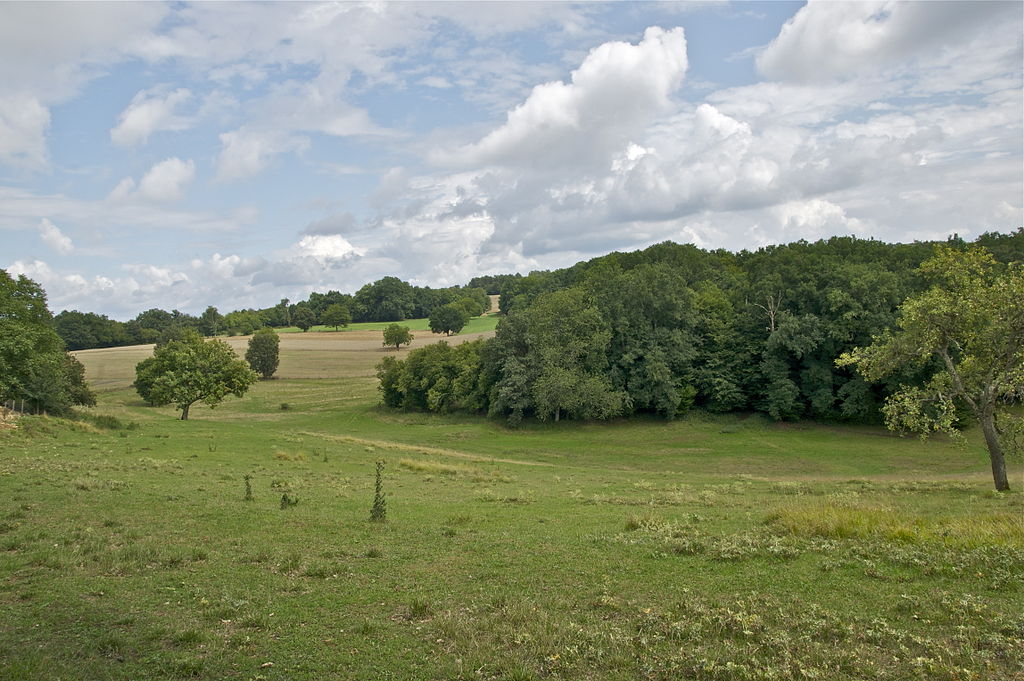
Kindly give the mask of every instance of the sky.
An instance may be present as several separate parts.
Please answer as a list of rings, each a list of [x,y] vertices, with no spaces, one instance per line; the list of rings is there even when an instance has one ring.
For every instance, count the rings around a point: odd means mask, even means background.
[[[213,304],[222,312],[306,298],[311,291],[349,291],[387,275],[434,287],[463,284],[476,275],[558,268],[615,250],[633,250],[666,240],[732,250],[840,235],[904,242],[1015,229],[1023,224],[1024,4],[1017,2],[881,2],[611,2],[571,4],[539,2],[149,3],[0,3],[0,267],[43,284],[52,310],[79,309],[126,320],[152,307],[196,313]]]

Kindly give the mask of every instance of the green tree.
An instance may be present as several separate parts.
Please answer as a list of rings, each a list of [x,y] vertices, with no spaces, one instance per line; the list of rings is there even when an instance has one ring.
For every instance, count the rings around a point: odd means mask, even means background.
[[[208,306],[199,319],[199,330],[205,336],[212,337],[218,335],[222,329],[224,319],[215,306]]]
[[[431,314],[429,318],[429,328],[434,333],[444,333],[448,336],[455,334],[462,330],[467,322],[469,317],[464,308],[460,303],[456,302],[441,306],[435,309]]]
[[[278,367],[279,361],[279,345],[280,339],[277,333],[268,326],[253,334],[249,340],[245,358],[252,369],[261,375],[264,380],[272,377]]]
[[[153,357],[137,364],[137,388],[145,400],[156,405],[174,404],[181,413],[181,420],[188,420],[190,407],[198,401],[215,408],[229,393],[241,398],[258,377],[227,343],[221,340],[204,341],[198,333],[192,332],[180,340],[175,340],[155,349]]]
[[[395,346],[396,350],[399,350],[401,345],[408,345],[413,341],[413,336],[410,331],[409,327],[399,325],[394,323],[388,325],[383,331],[383,345],[388,346]]]
[[[1024,397],[1024,270],[1019,263],[1001,267],[987,250],[976,246],[963,251],[940,245],[932,258],[924,262],[918,271],[931,285],[926,291],[908,298],[899,308],[896,328],[876,337],[871,345],[840,356],[839,366],[854,365],[867,379],[876,381],[902,369],[907,364],[924,364],[938,359],[938,367],[926,384],[904,386],[886,400],[883,410],[889,428],[916,431],[924,435],[936,431],[958,434],[958,409],[965,406],[981,425],[989,455],[996,490],[1009,490],[1004,454],[996,424],[997,414]]]
[[[299,328],[304,332],[308,331],[312,326],[316,324],[316,316],[310,308],[304,303],[298,303],[295,307],[291,314],[291,323],[295,326]]]
[[[352,308],[353,318],[357,321],[399,321],[409,318],[415,307],[414,291],[411,286],[395,277],[388,276],[370,284],[365,285],[354,295]]]
[[[351,315],[347,306],[340,303],[335,303],[328,306],[321,315],[321,323],[327,326],[333,326],[337,331],[339,327],[344,327],[351,323]]]
[[[63,342],[54,329],[51,315],[47,307],[45,293],[37,283],[23,276],[15,279],[0,269],[0,400],[24,400],[31,410],[62,413],[74,405],[95,405],[95,397],[85,383],[83,366],[65,352]]]

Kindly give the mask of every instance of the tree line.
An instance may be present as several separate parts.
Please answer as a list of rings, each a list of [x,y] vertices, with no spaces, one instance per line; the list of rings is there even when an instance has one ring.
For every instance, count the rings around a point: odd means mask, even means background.
[[[902,363],[869,380],[852,365],[837,365],[837,360],[897,324],[901,303],[930,285],[920,265],[934,255],[937,245],[964,252],[971,245],[955,236],[946,242],[892,243],[838,236],[811,243],[803,241],[736,253],[667,242],[633,253],[614,253],[558,270],[502,279],[499,304],[504,316],[493,339],[454,346],[440,344],[412,351],[404,360],[388,357],[377,366],[384,404],[409,409],[486,413],[516,423],[527,417],[542,419],[600,419],[645,412],[670,419],[696,406],[712,412],[760,411],[777,420],[812,419],[863,422],[881,421],[883,401],[906,385],[923,385],[942,368],[940,357]],[[985,233],[972,244],[989,252],[996,268],[1024,260],[1024,230],[1007,234]]]
[[[74,350],[154,343],[180,338],[186,329],[207,337],[249,335],[264,327],[280,328],[297,327],[304,332],[316,325],[340,328],[354,322],[388,322],[430,317],[436,313],[452,319],[457,307],[472,317],[490,309],[490,299],[485,289],[478,286],[460,286],[445,288],[418,287],[391,276],[362,286],[355,294],[347,294],[334,290],[311,293],[306,300],[293,303],[286,298],[267,308],[234,310],[222,315],[215,306],[209,306],[200,316],[192,315],[175,310],[148,309],[125,323],[100,314],[73,310],[60,312],[53,319],[54,328],[69,350]]]

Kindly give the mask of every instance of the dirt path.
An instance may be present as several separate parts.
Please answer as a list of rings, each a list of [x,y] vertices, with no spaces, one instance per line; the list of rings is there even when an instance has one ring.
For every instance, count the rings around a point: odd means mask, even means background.
[[[349,436],[340,436],[310,431],[299,431],[298,434],[311,437],[339,442],[344,442],[377,448],[404,451],[416,454],[424,454],[457,458],[472,461],[486,463],[500,463],[525,466],[548,467],[555,467],[552,463],[491,457],[444,448],[408,444],[390,441],[368,439]]]

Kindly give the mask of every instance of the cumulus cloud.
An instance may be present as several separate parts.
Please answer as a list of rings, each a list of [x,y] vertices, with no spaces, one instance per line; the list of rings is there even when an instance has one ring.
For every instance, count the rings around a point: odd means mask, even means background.
[[[187,88],[181,88],[163,94],[158,90],[146,90],[138,92],[127,107],[119,116],[118,123],[110,132],[112,143],[125,147],[145,144],[152,133],[158,131],[181,131],[192,127],[193,123],[190,119],[177,113],[177,109],[192,98],[192,94]]]
[[[871,72],[923,54],[972,34],[981,26],[990,24],[1016,12],[1019,18],[1019,3],[955,1],[932,3],[883,0],[870,2],[810,2],[785,24],[779,34],[756,59],[759,72],[773,79],[803,82],[819,82]]]
[[[74,251],[73,241],[48,219],[43,218],[39,225],[39,230],[42,241],[49,247],[56,252],[63,255],[69,254]]]
[[[311,146],[308,138],[274,130],[261,130],[243,127],[235,131],[224,133],[219,136],[222,146],[217,161],[217,180],[228,181],[242,179],[258,174],[279,154],[296,151],[305,151]]]
[[[109,201],[141,200],[160,203],[176,201],[183,197],[185,188],[195,179],[195,163],[191,160],[183,161],[175,156],[155,164],[142,176],[137,185],[133,178],[128,177],[121,180],[107,197]]]
[[[195,175],[195,166],[193,160],[183,161],[176,157],[172,157],[156,164],[143,176],[139,183],[138,194],[142,198],[161,202],[178,200],[182,197],[186,186],[191,183]]]
[[[591,51],[571,76],[569,83],[557,81],[536,86],[524,102],[508,113],[506,123],[476,143],[451,154],[438,153],[438,160],[468,165],[510,164],[532,166],[578,164],[581,159],[604,156],[629,141],[629,137],[667,107],[671,95],[680,85],[687,68],[686,43],[682,27],[669,30],[651,26],[637,45],[617,41],[605,43]]]

